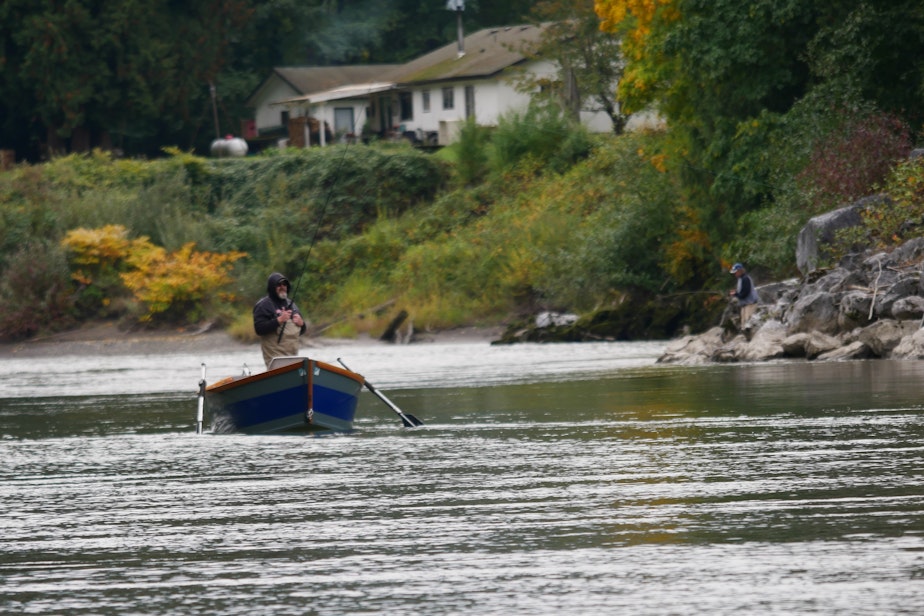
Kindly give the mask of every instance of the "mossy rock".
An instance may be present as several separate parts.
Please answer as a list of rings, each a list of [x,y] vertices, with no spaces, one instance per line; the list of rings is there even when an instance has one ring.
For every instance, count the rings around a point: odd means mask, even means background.
[[[519,321],[510,325],[495,344],[509,344],[519,342],[578,342],[601,341],[662,340],[675,337],[686,330],[693,332],[704,331],[719,322],[726,302],[703,302],[701,295],[697,301],[694,295],[681,296],[636,296],[625,300],[618,306],[597,311],[583,316],[572,325],[537,327],[532,319]]]

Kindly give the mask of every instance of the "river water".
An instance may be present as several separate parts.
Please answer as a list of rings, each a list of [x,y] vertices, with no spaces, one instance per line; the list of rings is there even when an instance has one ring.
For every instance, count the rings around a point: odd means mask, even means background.
[[[924,614],[924,365],[920,362],[875,361],[674,367],[655,364],[663,345],[622,343],[490,346],[483,342],[394,346],[351,344],[310,350],[318,360],[346,362],[426,426],[410,431],[374,396],[364,391],[354,433],[323,437],[194,434],[196,384],[204,361],[210,381],[261,364],[256,348],[223,356],[165,355],[0,359],[0,612],[24,614],[709,614]]]

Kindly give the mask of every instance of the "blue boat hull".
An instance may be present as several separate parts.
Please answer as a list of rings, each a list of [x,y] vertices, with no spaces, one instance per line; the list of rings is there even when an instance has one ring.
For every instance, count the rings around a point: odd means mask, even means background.
[[[325,363],[303,357],[293,358],[265,372],[250,376],[226,379],[205,388],[205,404],[212,421],[213,433],[239,432],[261,434],[291,431],[311,431],[322,430],[345,431],[352,429],[359,393],[364,381],[361,375]]]

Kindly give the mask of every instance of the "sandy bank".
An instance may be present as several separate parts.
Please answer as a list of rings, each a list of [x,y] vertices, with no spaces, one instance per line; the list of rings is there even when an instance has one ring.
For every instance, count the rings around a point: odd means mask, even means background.
[[[122,331],[114,324],[105,323],[88,325],[74,330],[36,338],[15,343],[0,344],[0,357],[48,357],[110,354],[117,355],[133,355],[187,353],[216,353],[237,351],[256,346],[257,342],[243,342],[220,330],[198,331],[177,330],[137,331]],[[418,332],[412,344],[468,342],[490,342],[499,338],[503,327],[467,327],[435,332]],[[388,344],[368,337],[347,340],[311,337],[306,339],[301,351],[308,353],[311,348],[345,343]]]

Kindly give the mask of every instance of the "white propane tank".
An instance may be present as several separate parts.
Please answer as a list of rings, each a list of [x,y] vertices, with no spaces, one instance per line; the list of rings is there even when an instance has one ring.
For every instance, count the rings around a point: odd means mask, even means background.
[[[210,149],[211,155],[218,158],[231,157],[242,157],[246,155],[248,151],[248,146],[246,140],[228,135],[223,139],[217,139],[212,142]]]

